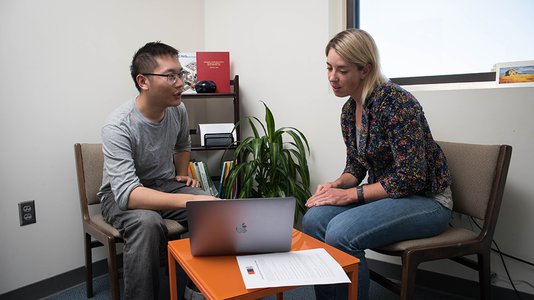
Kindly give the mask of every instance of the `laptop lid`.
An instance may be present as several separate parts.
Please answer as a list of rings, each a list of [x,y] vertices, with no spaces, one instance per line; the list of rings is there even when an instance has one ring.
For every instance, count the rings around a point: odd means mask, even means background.
[[[293,222],[296,200],[292,196],[282,198],[241,199],[227,200],[190,201],[186,204],[190,237],[191,252],[193,256],[224,255],[233,255],[290,251],[291,245]]]

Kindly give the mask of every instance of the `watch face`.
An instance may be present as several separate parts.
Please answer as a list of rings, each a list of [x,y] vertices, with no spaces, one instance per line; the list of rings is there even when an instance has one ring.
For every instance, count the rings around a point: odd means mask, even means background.
[[[216,85],[213,81],[207,80],[203,81],[200,81],[195,84],[195,89],[197,93],[215,93],[216,91]]]

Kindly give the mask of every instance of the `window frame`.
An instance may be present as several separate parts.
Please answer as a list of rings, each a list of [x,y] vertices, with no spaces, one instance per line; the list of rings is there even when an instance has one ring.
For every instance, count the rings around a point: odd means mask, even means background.
[[[486,82],[495,81],[496,76],[494,72],[483,72],[479,73],[450,74],[426,76],[390,78],[391,81],[400,85],[410,85],[433,84],[453,83],[476,82]],[[360,28],[360,0],[346,0],[346,28]]]

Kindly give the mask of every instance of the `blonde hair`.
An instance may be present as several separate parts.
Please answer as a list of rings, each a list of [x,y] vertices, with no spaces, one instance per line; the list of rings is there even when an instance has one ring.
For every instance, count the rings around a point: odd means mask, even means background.
[[[326,47],[325,51],[327,56],[330,50],[333,49],[345,60],[350,63],[355,64],[360,71],[368,64],[372,65],[370,72],[362,82],[363,86],[362,93],[362,103],[364,103],[367,96],[374,88],[380,84],[388,81],[387,77],[382,74],[380,66],[378,50],[373,38],[365,30],[351,28],[338,33],[335,37],[330,40]]]

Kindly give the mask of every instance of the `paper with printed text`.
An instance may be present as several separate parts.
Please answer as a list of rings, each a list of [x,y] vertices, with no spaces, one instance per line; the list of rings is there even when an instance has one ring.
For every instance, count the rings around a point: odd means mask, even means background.
[[[326,250],[322,248],[315,249],[264,254],[236,256],[240,271],[247,289],[286,286],[346,283],[350,283],[350,280],[344,270]]]

